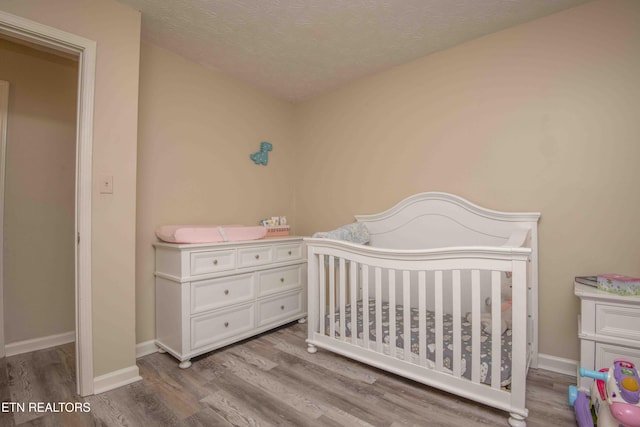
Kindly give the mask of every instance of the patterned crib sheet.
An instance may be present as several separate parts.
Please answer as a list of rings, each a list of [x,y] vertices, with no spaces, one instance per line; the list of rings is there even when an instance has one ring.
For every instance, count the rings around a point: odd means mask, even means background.
[[[471,379],[471,366],[472,324],[462,317],[461,325],[462,329],[461,334],[462,341],[461,354],[461,368],[463,377]],[[510,385],[511,365],[512,332],[509,328],[502,336],[501,353],[501,386]],[[481,331],[481,353],[480,357],[481,371],[480,378],[481,382],[490,385],[492,364],[491,355],[491,336]],[[445,313],[443,321],[443,330],[444,348],[443,363],[446,368],[451,370],[453,366],[453,322],[452,315]],[[427,310],[426,317],[427,343],[427,358],[435,363],[435,313]],[[419,351],[419,313],[417,308],[411,308],[411,352],[418,355]],[[404,349],[404,306],[396,305],[396,347]],[[382,302],[382,326],[383,342],[389,345],[389,302]],[[375,300],[370,299],[368,303],[370,340],[375,341],[376,327]],[[363,339],[363,310],[361,299],[357,304],[357,337]],[[346,314],[345,337],[351,337],[351,305],[346,305]],[[335,312],[335,319],[336,336],[339,336],[340,327],[339,312]],[[330,320],[330,315],[327,313],[325,321],[325,331],[329,336]]]

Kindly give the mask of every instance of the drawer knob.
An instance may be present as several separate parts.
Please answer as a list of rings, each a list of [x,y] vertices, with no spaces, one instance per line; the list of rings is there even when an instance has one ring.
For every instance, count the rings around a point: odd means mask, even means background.
[[[229,294],[229,290],[227,288],[225,291],[224,289],[224,294],[227,295]]]
[[[225,322],[224,325],[226,327],[230,326],[229,325],[229,322]]]
[[[217,265],[218,264],[218,260],[216,259],[213,260],[213,265]]]
[[[280,310],[284,310],[285,308],[285,307],[283,304],[280,308],[282,309]]]
[[[288,255],[292,255],[292,251],[290,249],[288,252]]]
[[[259,259],[260,257],[259,253],[258,255],[257,253],[255,256],[255,259]]]
[[[283,278],[282,278],[280,280],[283,284],[285,279]]]

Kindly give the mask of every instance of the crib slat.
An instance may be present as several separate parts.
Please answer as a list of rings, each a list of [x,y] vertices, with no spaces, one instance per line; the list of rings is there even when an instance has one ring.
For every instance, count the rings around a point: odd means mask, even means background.
[[[425,271],[419,271],[418,276],[419,320],[419,363],[422,367],[427,365],[427,347],[426,310],[426,275]]]
[[[390,269],[388,272],[389,310],[389,346],[390,356],[394,358],[397,357],[396,338],[396,309],[395,270]]]
[[[404,361],[411,361],[412,352],[411,351],[412,346],[411,333],[411,317],[410,284],[410,275],[409,271],[403,271],[403,309],[404,317],[403,321],[404,325]]]
[[[340,341],[346,341],[346,286],[347,288],[346,279],[346,263],[344,257],[339,258],[339,298],[340,320]]]
[[[452,270],[452,288],[453,308],[452,312],[453,320],[453,363],[452,370],[455,377],[460,377],[462,373],[461,368],[461,349],[462,345],[461,340],[461,320],[462,312],[461,303],[462,305],[461,296],[461,274],[460,270]]]
[[[319,324],[323,322],[324,318],[318,316],[318,305],[317,305],[320,286],[318,280],[318,262],[319,256],[311,250],[308,253],[307,278],[308,289],[307,324],[307,337],[313,337],[318,332]],[[306,347],[312,351],[313,351],[312,347],[308,346]]]
[[[491,356],[491,364],[492,368],[491,379],[491,388],[500,389],[501,375],[501,313],[502,309],[499,303],[501,300],[501,285],[500,280],[502,272],[498,271],[492,271],[491,297],[492,303],[491,315],[492,317],[492,328],[491,337],[492,341]]]
[[[435,327],[436,369],[442,371],[443,369],[443,275],[442,271],[435,271]]]
[[[481,297],[480,292],[480,270],[472,270],[471,276],[472,312],[473,323],[472,332],[472,362],[471,381],[475,383],[480,383],[480,366],[481,344],[480,340],[481,322],[480,309],[481,311],[480,301]]]
[[[511,386],[512,404],[518,407],[524,407],[525,403],[525,393],[527,369],[527,337],[525,332],[527,325],[527,260],[512,261],[512,330],[520,333],[515,333],[511,336],[512,342],[512,357]]]
[[[352,261],[350,265],[350,296],[351,318],[351,343],[355,345],[357,342],[357,288],[358,284],[357,281],[359,265]]]
[[[381,268],[377,267],[375,269],[375,296],[376,318],[376,335],[377,351],[382,354],[383,351],[382,326],[382,289],[381,272]]]
[[[329,328],[330,332],[329,336],[332,338],[335,338],[335,324],[336,320],[335,315],[335,256],[329,256],[329,307],[330,323]]]
[[[325,255],[320,253],[318,263],[319,284],[318,288],[319,296],[319,313],[320,311],[319,320],[319,333],[324,336],[325,332],[326,308],[325,295],[326,297],[326,289],[325,260]]]
[[[362,279],[363,287],[362,285],[363,294],[362,298],[363,312],[363,340],[364,347],[368,349],[370,344],[370,331],[369,308],[369,266],[362,264]]]

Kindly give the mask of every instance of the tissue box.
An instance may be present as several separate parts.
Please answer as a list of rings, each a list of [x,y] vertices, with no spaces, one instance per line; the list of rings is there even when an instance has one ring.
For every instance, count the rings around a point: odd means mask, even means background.
[[[640,278],[636,278],[617,274],[601,274],[597,276],[597,288],[601,290],[623,296],[640,296]]]

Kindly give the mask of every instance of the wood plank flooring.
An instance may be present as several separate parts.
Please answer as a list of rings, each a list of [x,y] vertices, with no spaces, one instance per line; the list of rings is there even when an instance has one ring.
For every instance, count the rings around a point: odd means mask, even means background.
[[[322,350],[314,354],[307,353],[305,343],[306,325],[294,323],[274,331],[196,358],[191,368],[182,370],[170,355],[157,353],[137,359],[143,381],[98,395],[82,399],[75,395],[73,344],[5,358],[0,365],[0,393],[2,402],[88,402],[91,412],[56,412],[0,411],[0,426],[203,426],[507,426],[506,413],[442,392]],[[528,378],[527,403],[530,413],[527,421],[529,426],[576,426],[575,417],[567,402],[567,390],[574,378],[541,370],[531,370]]]

